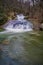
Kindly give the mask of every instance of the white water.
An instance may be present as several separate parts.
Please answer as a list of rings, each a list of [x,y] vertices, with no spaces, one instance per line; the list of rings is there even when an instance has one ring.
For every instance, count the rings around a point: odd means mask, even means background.
[[[25,16],[21,14],[19,15],[17,15],[16,20],[11,20],[7,22],[4,26],[4,28],[6,31],[7,32],[16,32],[14,33],[18,32],[16,33],[20,32],[24,32],[31,31],[34,29],[32,29],[33,27],[32,23],[24,19]]]

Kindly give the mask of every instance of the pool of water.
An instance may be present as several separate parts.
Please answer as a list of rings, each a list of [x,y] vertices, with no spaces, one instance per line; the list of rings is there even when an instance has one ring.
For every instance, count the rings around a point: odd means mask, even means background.
[[[6,33],[8,34],[4,33],[6,34],[2,33],[2,35],[0,32],[0,65],[43,65],[43,32],[26,32],[24,33]]]

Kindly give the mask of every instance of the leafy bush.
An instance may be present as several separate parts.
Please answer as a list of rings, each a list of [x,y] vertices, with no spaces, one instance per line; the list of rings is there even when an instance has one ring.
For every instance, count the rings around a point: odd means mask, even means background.
[[[0,13],[0,26],[4,24],[5,22],[6,24],[7,18],[4,13]]]

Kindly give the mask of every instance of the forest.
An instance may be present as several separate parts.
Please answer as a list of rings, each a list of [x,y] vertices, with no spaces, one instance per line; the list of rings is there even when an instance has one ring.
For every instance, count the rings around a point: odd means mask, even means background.
[[[8,19],[9,20],[10,19],[14,19],[16,15],[21,13],[25,15],[26,17],[26,19],[31,20],[34,26],[35,31],[36,30],[39,30],[41,24],[43,24],[43,0],[0,0],[0,28],[2,28],[2,25],[6,23]],[[43,29],[43,26],[42,27]]]

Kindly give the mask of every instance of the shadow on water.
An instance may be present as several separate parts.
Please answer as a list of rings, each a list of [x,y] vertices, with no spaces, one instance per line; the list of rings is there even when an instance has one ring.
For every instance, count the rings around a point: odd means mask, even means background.
[[[4,34],[0,35],[0,65],[43,65],[43,34],[41,33],[31,33],[30,31],[30,34],[26,32],[27,33],[22,33],[8,34]]]

